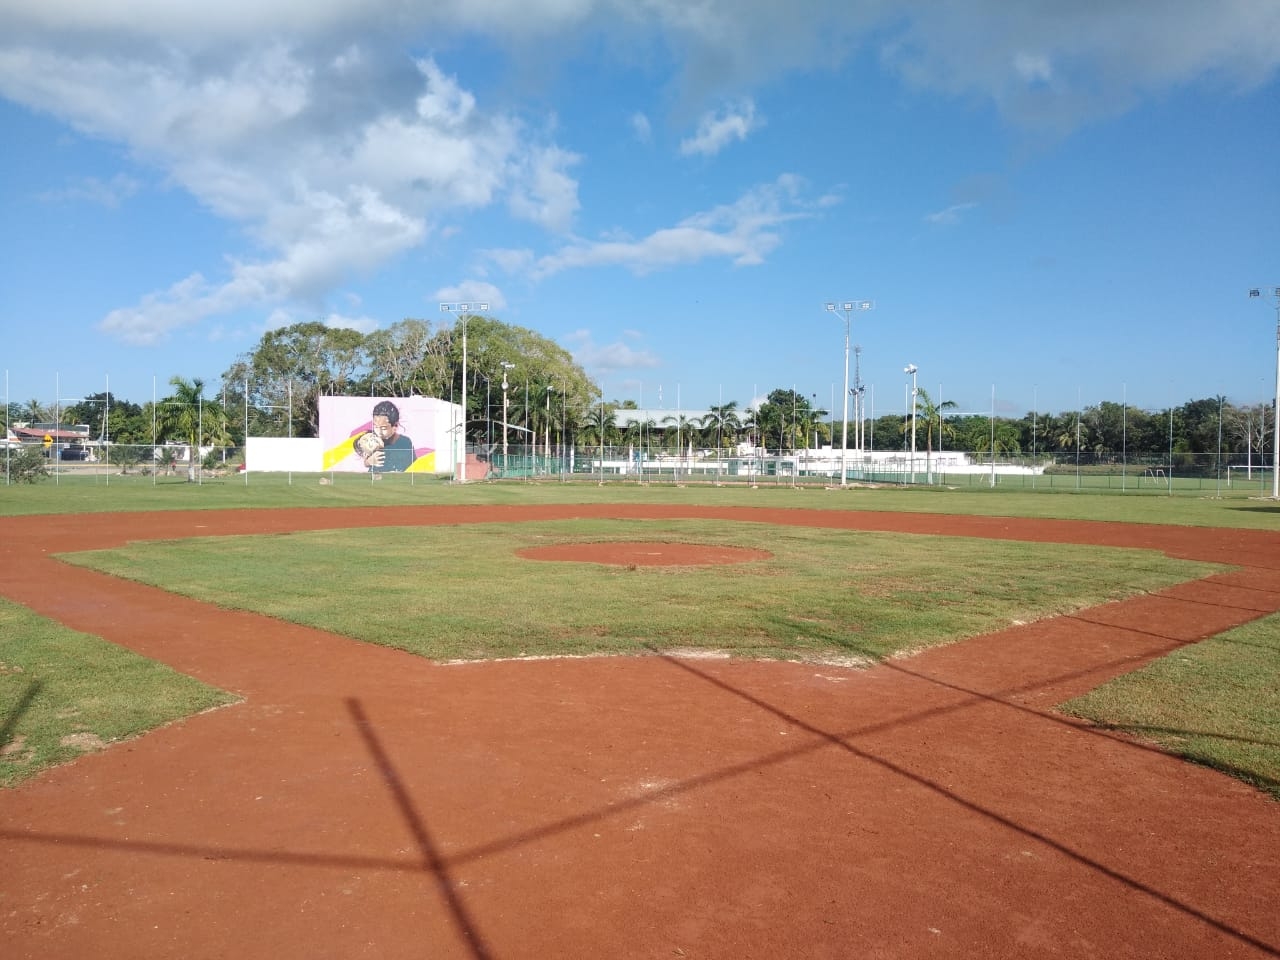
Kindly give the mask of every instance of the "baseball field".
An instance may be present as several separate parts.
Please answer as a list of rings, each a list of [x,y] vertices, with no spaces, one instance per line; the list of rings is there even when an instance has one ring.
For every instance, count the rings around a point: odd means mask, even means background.
[[[0,503],[0,852],[0,938],[11,957],[1280,957],[1280,703],[1280,509],[1273,501],[869,490],[500,484],[324,484],[314,477],[272,482],[6,489]]]

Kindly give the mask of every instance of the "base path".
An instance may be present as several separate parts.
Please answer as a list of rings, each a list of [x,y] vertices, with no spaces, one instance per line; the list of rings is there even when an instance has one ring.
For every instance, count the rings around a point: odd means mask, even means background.
[[[240,704],[194,717],[58,768],[0,795],[0,955],[7,960],[422,958],[866,958],[1280,958],[1280,806],[1233,779],[1061,717],[1054,705],[1170,650],[1280,609],[1280,533],[904,514],[625,505],[208,512],[16,518],[0,520],[0,593],[76,629],[96,634],[245,697]],[[579,517],[679,517],[1147,548],[1182,557],[1236,563],[1240,569],[1142,597],[991,634],[862,671],[794,663],[644,657],[445,665],[254,615],[229,612],[60,563],[50,554],[138,540],[321,528],[565,519]]]

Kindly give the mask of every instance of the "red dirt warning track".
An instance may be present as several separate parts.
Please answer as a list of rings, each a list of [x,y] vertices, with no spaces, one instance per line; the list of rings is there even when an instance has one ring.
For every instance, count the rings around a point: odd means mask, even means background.
[[[1277,533],[857,512],[618,505],[215,512],[19,518],[0,521],[0,593],[77,629],[94,633],[244,696],[244,703],[196,717],[54,770],[0,796],[0,953],[6,960],[76,958],[727,958],[1255,958],[1280,956],[1280,807],[1236,781],[1061,718],[1053,705],[1169,650],[1280,609],[1280,537]],[[217,609],[58,563],[47,553],[145,539],[340,527],[646,515],[1139,547],[1249,566],[1152,595],[989,635],[865,671],[801,664],[651,657],[443,665],[261,617]]]

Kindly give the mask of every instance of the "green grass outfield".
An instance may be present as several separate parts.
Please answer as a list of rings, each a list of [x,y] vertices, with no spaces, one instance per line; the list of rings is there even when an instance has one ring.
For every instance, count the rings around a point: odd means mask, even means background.
[[[1280,530],[1280,503],[1237,489],[1217,496],[1211,490],[1195,496],[1113,491],[1013,490],[1007,487],[951,489],[888,486],[876,487],[773,483],[723,485],[697,482],[681,485],[614,480],[602,484],[588,479],[452,483],[438,478],[388,474],[375,481],[358,474],[252,474],[248,481],[234,476],[211,478],[197,484],[180,479],[127,476],[64,476],[34,484],[0,486],[0,515],[155,510],[407,505],[412,504],[522,504],[626,502],[899,511],[1037,518],[1078,519]]]
[[[687,524],[664,527],[665,536],[715,542],[760,536],[787,574],[772,590],[741,642],[712,644],[750,656],[882,657],[927,626],[936,643],[1030,616],[1044,616],[1114,597],[1113,586],[1134,592],[1202,573],[1206,565],[1180,565],[1147,552],[922,538],[886,538],[872,550],[845,554],[821,531],[786,532]],[[203,483],[79,478],[0,488],[0,515],[169,509],[620,502],[880,510],[1122,521],[1280,530],[1280,510],[1273,501],[1236,496],[1229,499],[869,488],[568,483],[451,483],[434,479],[295,476],[212,479]],[[1108,685],[1070,709],[1101,723],[1156,739],[1174,752],[1225,770],[1280,796],[1280,618],[1271,617],[1205,643],[1189,646],[1149,668]],[[103,720],[88,720],[114,681],[94,682],[95,643],[118,655],[118,648],[40,620],[19,608],[0,631],[0,752],[0,783],[12,782],[66,756],[50,744],[111,741],[147,726],[108,704]],[[688,646],[695,636],[731,637],[733,624],[708,624],[697,619],[760,572],[750,566],[691,578],[677,618],[657,629],[653,609],[634,611],[635,578],[662,578],[660,571],[574,571],[561,564],[548,610],[563,610],[566,598],[588,595],[582,576],[614,588],[567,637],[557,635],[551,615],[537,644],[504,634],[478,603],[475,623],[451,623],[452,631],[483,640],[464,649],[419,648],[427,656],[486,656],[598,649],[627,653],[650,646]],[[421,529],[408,539],[386,530],[352,563],[360,532],[307,533],[269,539],[283,549],[263,562],[322,563],[335,537],[343,538],[345,568],[361,578],[376,575],[383,590],[387,556],[421,547]],[[635,522],[575,521],[570,525],[442,528],[428,534],[508,550],[512,535],[538,542],[571,536],[636,538]],[[164,544],[165,556],[181,554],[184,561],[167,567],[208,572],[206,588],[155,580],[216,602],[238,591],[236,563],[219,568],[207,541]],[[831,593],[821,574],[835,564],[863,563],[868,555],[883,555],[883,563],[857,569],[859,580],[878,584],[857,613],[863,629],[856,639],[840,629],[847,597]],[[264,600],[268,612],[359,637],[359,630],[341,620],[341,608],[315,617],[312,600],[283,591]],[[947,572],[959,565],[991,571],[981,581],[1008,580],[1008,588],[996,594],[962,589]],[[175,707],[152,724],[226,700],[215,691],[194,692],[185,685]],[[153,578],[125,548],[88,561],[142,579]],[[265,548],[249,537],[221,541],[245,563]],[[332,582],[341,572],[302,572],[293,577],[256,578],[277,583]],[[503,585],[537,604],[541,579]],[[464,575],[451,585],[461,606],[478,588]],[[1169,681],[1171,665],[1194,672],[1196,685]],[[458,556],[457,543],[439,543],[432,555]],[[905,539],[928,545],[918,553],[892,545]],[[618,628],[590,633],[603,622]],[[926,624],[914,611],[929,610]]]

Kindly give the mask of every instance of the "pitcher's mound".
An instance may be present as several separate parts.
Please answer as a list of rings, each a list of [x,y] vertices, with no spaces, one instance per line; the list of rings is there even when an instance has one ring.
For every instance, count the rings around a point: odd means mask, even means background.
[[[627,566],[655,566],[668,565],[681,566],[731,564],[771,558],[769,551],[736,547],[685,543],[649,542],[580,542],[523,548],[516,551],[517,555],[526,559],[583,562]]]

